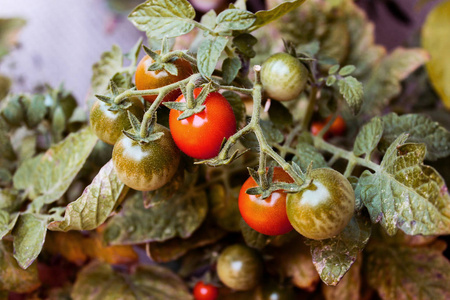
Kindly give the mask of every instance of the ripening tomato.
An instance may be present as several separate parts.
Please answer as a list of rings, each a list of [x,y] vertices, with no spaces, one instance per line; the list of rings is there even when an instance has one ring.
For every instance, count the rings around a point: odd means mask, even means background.
[[[223,141],[233,135],[236,131],[236,120],[231,106],[227,100],[220,93],[212,92],[207,97],[204,104],[207,107],[201,112],[182,120],[176,120],[183,112],[171,108],[169,119],[169,124],[171,133],[174,140],[179,149],[189,156],[198,159],[209,159],[218,155]],[[196,88],[194,92],[195,99],[200,93],[202,88]],[[183,94],[175,101],[180,102],[186,102]]]
[[[271,56],[262,64],[261,71],[261,82],[267,96],[278,101],[288,101],[297,98],[305,88],[309,73],[308,69],[295,57],[287,53],[276,53]]]
[[[313,122],[311,125],[310,130],[313,135],[316,136],[318,135],[320,131],[324,128],[325,124],[321,122]],[[329,137],[329,133],[328,131],[324,134],[323,139],[327,140]]]
[[[249,177],[243,185],[240,191],[239,198],[239,210],[244,220],[250,227],[259,232],[266,235],[280,235],[290,232],[293,228],[289,221],[286,211],[286,193],[282,191],[274,191],[268,198],[263,199],[258,195],[250,195],[246,193],[246,190],[253,187],[257,187],[257,184],[253,178]],[[280,167],[275,167],[272,182],[286,182],[291,183],[295,181]]]
[[[192,68],[189,62],[183,59],[179,58],[171,62],[177,67],[178,73],[177,75],[172,75],[165,70],[151,71],[147,70],[154,61],[149,55],[145,55],[138,64],[135,75],[135,85],[138,90],[142,90],[159,88],[176,82],[184,79],[188,77],[193,73]],[[181,93],[180,89],[176,89],[165,96],[164,101],[174,101]],[[144,97],[145,100],[152,102],[156,99],[157,95],[149,95]],[[160,51],[156,51],[154,52],[160,53]]]
[[[170,181],[176,172],[180,161],[180,154],[179,150],[174,143],[168,129],[162,125],[156,124],[154,131],[156,133],[161,132],[165,134],[157,140],[146,143],[141,143],[130,138],[123,134],[119,138],[114,146],[112,157],[114,167],[118,177],[124,184],[136,190],[143,191],[150,191],[158,189]]]
[[[200,282],[197,282],[193,290],[194,299],[197,300],[213,300],[217,299],[218,295],[218,288],[215,286],[211,284],[206,284],[202,281],[198,281]]]
[[[113,146],[122,133],[122,130],[126,130],[131,128],[131,124],[129,120],[127,110],[120,108],[111,110],[111,105],[99,100],[97,100],[93,105],[90,112],[90,123],[91,127],[100,140]],[[140,120],[142,119],[144,112],[144,106],[139,98],[133,97],[131,98],[132,106],[128,110],[136,116]]]
[[[332,124],[329,129],[329,132],[334,135],[337,136],[341,136],[345,133],[346,129],[346,125],[345,121],[341,116],[337,116],[335,120]],[[326,123],[331,119],[331,116],[325,120],[325,124]]]
[[[355,195],[352,187],[349,181],[340,173],[332,169],[326,168],[313,169],[310,176],[313,180],[310,186],[298,193],[288,195],[286,207],[289,220],[296,231],[308,238],[318,240],[330,238],[340,233],[347,225],[350,221],[354,213],[355,199]]]

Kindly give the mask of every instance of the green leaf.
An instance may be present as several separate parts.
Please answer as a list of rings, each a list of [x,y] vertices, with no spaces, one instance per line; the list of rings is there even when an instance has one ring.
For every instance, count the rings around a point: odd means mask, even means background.
[[[236,93],[231,91],[226,91],[221,94],[225,97],[230,104],[233,110],[234,116],[235,114],[236,124],[236,128],[240,128],[245,125],[246,119],[246,112],[245,105],[242,100],[240,96]]]
[[[222,31],[235,30],[244,30],[249,28],[256,20],[256,16],[252,13],[248,11],[239,9],[226,9],[220,13],[217,17],[216,21],[218,25],[215,30],[218,32]]]
[[[229,58],[229,57],[224,60],[222,67],[223,75],[223,79],[226,84],[230,84],[236,77],[241,67],[241,62],[239,58],[237,57]]]
[[[0,74],[0,100],[4,99],[9,92],[12,83],[11,80],[9,78]]]
[[[337,79],[336,76],[332,75],[328,77],[326,81],[326,85],[329,86],[335,85],[333,84],[335,83]]]
[[[255,13],[256,20],[253,25],[248,31],[253,31],[271,22],[276,20],[286,14],[294,10],[300,6],[306,0],[296,0],[294,1],[290,1],[284,2],[274,8],[270,10],[265,10],[259,11]]]
[[[216,12],[212,9],[211,10],[204,14],[203,15],[201,18],[201,23],[210,28],[214,28],[216,25],[216,20],[217,16]]]
[[[431,167],[422,164],[426,150],[425,144],[404,144],[408,135],[401,135],[387,150],[379,169],[373,174],[366,170],[362,173],[358,185],[361,199],[368,210],[373,222],[379,222],[389,235],[393,235],[400,229],[407,234],[414,235],[421,234],[425,235],[444,234],[450,233],[450,197],[443,178]]]
[[[41,284],[39,280],[37,266],[36,262],[25,270],[19,266],[13,256],[13,247],[12,242],[4,241],[0,241],[0,290],[5,290],[16,293],[28,293],[37,289]]]
[[[323,240],[309,240],[308,243],[311,247],[313,262],[323,282],[329,285],[336,286],[347,272],[356,260],[358,253],[362,251],[369,240],[371,233],[372,224],[368,219],[355,215],[341,233],[334,238]]]
[[[376,68],[372,72],[369,77],[364,83],[364,100],[363,111],[371,115],[376,115],[380,113],[393,98],[400,94],[402,89],[401,85],[401,81],[408,77],[412,72],[425,63],[428,58],[427,52],[422,49],[410,49],[396,48],[391,54],[384,57]],[[359,66],[357,63],[354,64]]]
[[[356,67],[352,65],[348,65],[344,67],[339,71],[339,75],[344,76],[346,76],[352,74],[356,69]]]
[[[340,66],[339,64],[335,64],[337,65],[334,65],[329,69],[328,74],[330,75],[334,74],[339,70]]]
[[[264,251],[273,258],[267,261],[268,270],[284,278],[291,278],[292,283],[297,287],[305,290],[309,292],[313,292],[320,281],[319,275],[316,270],[313,264],[310,249],[304,242],[304,241],[297,233],[292,240],[287,243],[282,245],[282,247],[271,247]]]
[[[197,61],[199,72],[206,78],[210,78],[210,77],[214,71],[218,61],[221,54],[225,48],[228,42],[227,38],[223,36],[209,36],[202,41],[199,47],[197,55]]]
[[[346,273],[337,286],[322,285],[322,292],[326,300],[360,300],[361,296],[362,276],[361,274],[362,260],[361,256],[358,256],[358,259],[354,263],[348,272]]]
[[[44,118],[47,112],[47,108],[45,104],[45,97],[42,95],[36,95],[31,98],[31,99],[30,103],[26,111],[25,119],[26,125],[27,123],[28,128],[33,128],[37,126]]]
[[[12,234],[14,238],[14,256],[20,266],[24,269],[29,267],[41,252],[44,243],[47,230],[47,219],[28,213],[21,214],[13,231]]]
[[[18,39],[17,38],[18,33],[26,23],[26,20],[21,18],[0,18],[0,60],[4,55],[8,54],[11,48],[16,45]]]
[[[394,113],[390,113],[390,114],[383,116],[382,119],[385,128],[382,136],[381,145],[382,150],[386,150],[387,146],[394,141],[396,137],[403,133],[409,133],[408,141],[416,143],[424,143],[427,147],[426,159],[430,160],[434,160],[450,155],[450,132],[426,116],[415,114],[410,114],[399,116]]]
[[[289,109],[280,102],[275,100],[271,100],[269,111],[268,111],[270,119],[274,124],[276,126],[280,128],[284,128],[292,124],[293,122],[293,117]]]
[[[450,23],[450,19],[448,18],[450,11],[450,4],[448,1],[444,1],[434,7],[428,15],[424,25],[423,24],[421,39],[423,48],[429,53],[431,58],[426,65],[430,80],[443,102],[447,109],[450,109],[450,89],[449,85],[450,71],[450,59],[448,54],[448,50],[450,46],[450,40],[448,39]]]
[[[48,229],[56,231],[81,230],[91,230],[96,228],[105,222],[120,201],[122,195],[126,193],[128,189],[118,178],[113,166],[112,160],[103,166],[90,185],[86,187],[82,195],[75,201],[67,205],[64,218],[61,220],[51,222],[48,226]]]
[[[245,242],[249,247],[261,250],[269,244],[271,240],[271,237],[258,232],[250,227],[243,219],[241,219],[240,224],[241,231]]]
[[[363,87],[362,83],[352,76],[348,76],[343,79],[338,81],[339,91],[343,96],[350,108],[353,114],[356,115],[360,111],[363,101]]]
[[[131,61],[131,65],[135,66],[137,64],[140,51],[142,47],[142,38],[139,38],[135,45],[133,47],[129,52],[124,55],[125,57]]]
[[[147,245],[147,255],[154,261],[160,263],[172,261],[181,257],[186,254],[189,250],[194,249],[215,243],[223,237],[227,233],[222,229],[218,228],[205,223],[202,227],[195,231],[192,236],[186,239],[176,238],[163,242],[152,242]]]
[[[320,168],[328,167],[326,162],[323,156],[315,147],[311,145],[306,143],[301,142],[297,144],[296,150],[297,154],[294,156],[293,161],[305,172],[312,161],[313,169]]]
[[[4,119],[0,116],[0,158],[5,158],[9,160],[13,160],[17,157],[12,146],[10,138],[9,130],[9,126]]]
[[[101,56],[100,61],[94,64],[92,68],[93,70],[93,74],[91,80],[91,86],[93,94],[100,94],[106,91],[109,84],[111,78],[118,72],[122,69],[123,65],[123,55],[120,47],[116,45],[113,45],[111,51],[104,52]]]
[[[233,45],[237,48],[238,52],[242,53],[245,57],[251,58],[255,57],[256,53],[253,47],[257,42],[258,41],[255,37],[248,33],[244,33],[234,37],[233,41]]]
[[[22,164],[14,175],[13,180],[15,188],[26,190],[36,207],[45,203],[51,203],[59,199],[65,192],[70,185],[88,157],[97,142],[97,138],[90,128],[86,127],[78,132],[70,134],[60,143],[51,147],[42,155],[27,160]]]
[[[146,32],[147,36],[160,39],[180,36],[189,32],[194,28],[194,24],[188,21],[195,19],[195,10],[189,2],[185,0],[149,0],[144,3],[136,7],[130,14],[128,18],[139,30]]]
[[[201,224],[206,216],[208,204],[205,191],[196,189],[195,186],[187,186],[179,191],[171,198],[147,209],[144,208],[142,193],[136,193],[125,201],[123,208],[120,214],[113,217],[107,224],[104,235],[105,241],[110,244],[134,244],[155,241],[164,241],[175,237],[188,238]]]
[[[414,247],[400,244],[389,244],[378,241],[367,248],[364,265],[365,267],[365,274],[369,284],[372,288],[376,289],[381,298],[386,300],[409,299],[450,299],[450,289],[448,283],[450,280],[450,262],[442,253],[446,246],[443,241],[437,241],[430,245]]]
[[[168,269],[157,265],[138,265],[131,274],[118,272],[114,271],[110,265],[104,263],[94,262],[85,267],[78,273],[77,278],[72,290],[71,296],[73,300],[106,300],[119,299],[134,300],[145,299],[164,300],[168,299],[179,300],[191,300],[192,296],[182,280]]]
[[[369,158],[371,154],[376,148],[381,139],[383,132],[383,127],[384,129],[383,123],[380,118],[376,117],[371,119],[371,121],[363,126],[359,132],[355,140],[353,152],[356,156],[360,156],[364,154]]]
[[[0,239],[1,239],[13,229],[17,221],[19,216],[19,212],[14,213],[10,213],[2,209],[0,209]]]

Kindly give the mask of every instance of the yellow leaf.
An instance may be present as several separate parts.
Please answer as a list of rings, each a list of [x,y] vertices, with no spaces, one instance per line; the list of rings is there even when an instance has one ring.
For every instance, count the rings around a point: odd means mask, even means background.
[[[431,81],[435,89],[441,98],[445,106],[450,110],[450,49],[450,1],[448,0],[436,6],[429,14],[422,30],[422,45],[431,54],[431,59],[426,65]]]

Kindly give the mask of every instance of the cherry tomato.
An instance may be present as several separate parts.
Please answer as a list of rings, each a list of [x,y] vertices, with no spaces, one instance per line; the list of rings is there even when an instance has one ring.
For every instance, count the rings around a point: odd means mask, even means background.
[[[112,157],[113,162],[118,178],[126,185],[136,190],[143,191],[148,191],[155,190],[161,187],[171,180],[177,169],[180,161],[180,153],[178,149],[171,138],[170,131],[162,125],[156,124],[154,132],[163,132],[164,134],[160,139],[147,143],[140,143],[131,139],[123,134],[117,141],[114,147]]]
[[[288,101],[297,98],[304,89],[307,82],[309,72],[307,68],[296,58],[287,53],[276,53],[271,56],[262,64],[261,75],[261,80],[264,90],[268,97],[280,101]]]
[[[195,300],[213,300],[217,299],[218,295],[218,289],[216,286],[209,284],[205,284],[204,282],[200,281],[198,282],[197,282],[193,290],[193,293]]]
[[[183,59],[179,58],[172,62],[178,68],[178,75],[172,75],[165,70],[164,69],[156,71],[148,71],[149,66],[155,61],[150,56],[145,55],[138,64],[135,75],[135,85],[138,90],[154,89],[168,85],[184,79],[188,77],[193,73],[192,68],[189,62]],[[176,89],[165,96],[164,101],[174,101],[181,93],[180,89]],[[157,95],[149,95],[144,97],[145,100],[152,102],[156,99]],[[160,53],[160,51],[156,51],[154,52]]]
[[[215,157],[220,152],[220,148],[224,139],[228,138],[236,132],[236,120],[231,106],[224,96],[218,93],[212,92],[207,97],[204,103],[206,107],[203,111],[180,121],[176,119],[183,113],[174,109],[170,110],[169,120],[169,124],[173,139],[180,150],[191,157],[199,159],[207,159]],[[201,88],[194,89],[194,96],[196,97],[201,93]],[[183,94],[175,101],[180,102],[186,102]]]
[[[217,274],[222,283],[228,287],[235,290],[242,291],[253,289],[259,282],[261,278],[263,269],[262,266],[262,262],[256,251],[246,246],[239,244],[235,244],[224,249],[220,255],[217,262]]]
[[[289,221],[286,212],[286,193],[282,191],[274,191],[268,198],[263,199],[258,195],[250,195],[246,193],[246,190],[253,187],[257,187],[257,184],[253,178],[249,177],[243,185],[240,191],[239,198],[239,209],[244,220],[250,227],[259,232],[266,235],[280,235],[290,232],[293,228]],[[280,167],[275,167],[274,169],[273,182],[285,182],[292,183],[293,179]]]
[[[315,136],[317,136],[322,129],[324,128],[325,124],[321,122],[313,122],[310,129],[311,133]],[[324,135],[323,137],[325,140],[329,138],[329,132],[327,131]]]
[[[313,169],[310,176],[313,180],[312,184],[304,190],[298,193],[288,195],[287,200],[287,213],[289,220],[296,231],[308,238],[318,240],[330,238],[340,233],[350,221],[354,213],[355,197],[353,189],[349,181],[340,173],[332,169],[325,168]]]
[[[337,116],[335,120],[332,124],[329,129],[329,131],[330,133],[336,136],[341,136],[345,133],[346,129],[346,125],[345,121],[341,116]],[[326,123],[332,118],[330,117],[328,117],[325,122]]]
[[[109,144],[114,145],[117,140],[122,134],[122,130],[126,130],[131,128],[131,125],[129,121],[127,110],[123,109],[114,110],[114,111],[109,110],[112,106],[98,99],[91,108],[90,117],[90,123],[93,130],[99,139]],[[139,98],[133,97],[131,100],[133,104],[128,110],[141,120],[144,113],[144,107]]]

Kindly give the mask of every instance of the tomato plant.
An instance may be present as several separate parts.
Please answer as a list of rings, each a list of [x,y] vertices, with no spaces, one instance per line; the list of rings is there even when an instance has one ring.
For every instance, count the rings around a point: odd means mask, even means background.
[[[353,189],[348,180],[340,173],[332,169],[321,168],[312,170],[310,176],[313,181],[307,188],[298,193],[288,195],[286,205],[288,218],[295,230],[304,236],[308,238],[317,240],[330,238],[340,233],[345,227],[353,216],[355,208],[355,197]]]
[[[309,73],[307,69],[298,59],[287,53],[276,53],[271,56],[262,64],[261,75],[261,80],[264,90],[269,97],[279,101],[287,101],[292,100],[299,96],[304,89],[307,82]]]
[[[119,106],[115,107],[98,99],[91,108],[90,117],[90,121],[91,127],[97,136],[103,141],[109,144],[114,145],[117,140],[121,135],[123,130],[127,130],[131,128],[131,125],[129,120],[127,111]],[[127,109],[139,119],[142,119],[144,108],[142,102],[137,98],[133,96],[131,108]]]
[[[155,190],[161,187],[171,180],[177,169],[180,161],[180,154],[171,137],[169,129],[157,124],[155,127],[155,133],[163,133],[162,137],[154,141],[143,143],[133,140],[123,134],[116,143],[113,150],[112,158],[117,175],[120,180],[128,186],[136,190],[145,191],[150,191]]]
[[[246,246],[240,244],[237,244],[226,247],[221,253],[217,262],[217,274],[222,282],[224,284],[230,288],[235,290],[242,291],[249,290],[255,287],[259,282],[262,275],[262,263],[260,258],[254,250]]]
[[[145,55],[138,64],[135,75],[135,85],[138,90],[143,90],[159,88],[179,81],[188,77],[193,73],[192,68],[189,62],[183,59],[176,59],[172,62],[175,66],[177,70],[177,74],[173,75],[164,69],[152,71],[147,69],[155,62],[149,55]],[[165,96],[164,101],[174,101],[181,93],[179,89],[175,89]],[[157,95],[147,95],[143,98],[151,103],[156,99]],[[160,54],[160,51],[156,52]]]
[[[202,15],[187,0],[144,0],[128,15],[128,20],[149,39],[139,39],[130,50],[115,46],[103,53],[92,69],[92,79],[85,105],[64,88],[39,87],[36,93],[14,93],[19,86],[1,73],[0,79],[0,298],[97,299],[227,299],[375,299],[392,300],[409,298],[450,299],[450,266],[448,250],[444,250],[450,233],[450,197],[449,192],[450,114],[433,88],[443,86],[430,81],[443,80],[448,49],[437,44],[447,36],[444,25],[450,6],[441,4],[424,31],[427,51],[407,43],[387,51],[374,42],[374,26],[356,1],[282,0],[260,2],[262,11],[255,13],[257,1],[238,1]],[[6,60],[24,20],[0,19],[0,58]],[[51,271],[71,271],[51,285]],[[399,12],[393,1],[381,1],[393,11]],[[92,106],[89,126],[83,108]],[[149,55],[140,61],[142,51]],[[94,96],[102,102],[93,103]]]
[[[202,281],[198,281],[200,282],[197,282],[195,286],[194,285],[193,293],[195,300],[213,300],[217,299],[218,295],[218,288],[215,286],[211,284],[206,284]]]
[[[198,159],[208,159],[216,156],[219,152],[224,139],[228,138],[236,132],[236,120],[231,106],[225,98],[220,93],[213,92],[209,93],[204,103],[205,109],[201,112],[182,120],[177,119],[183,112],[171,108],[169,119],[169,123],[172,136],[179,149],[189,156]],[[196,97],[201,93],[201,88],[194,89],[194,97]],[[175,102],[186,102],[183,94]]]
[[[286,212],[286,193],[282,191],[273,191],[268,198],[262,200],[261,195],[250,195],[245,192],[250,188],[258,186],[253,178],[249,177],[242,186],[239,196],[239,210],[245,222],[256,231],[266,235],[278,235],[287,233],[293,229],[288,219]],[[293,182],[292,178],[280,167],[275,167],[272,182]]]

